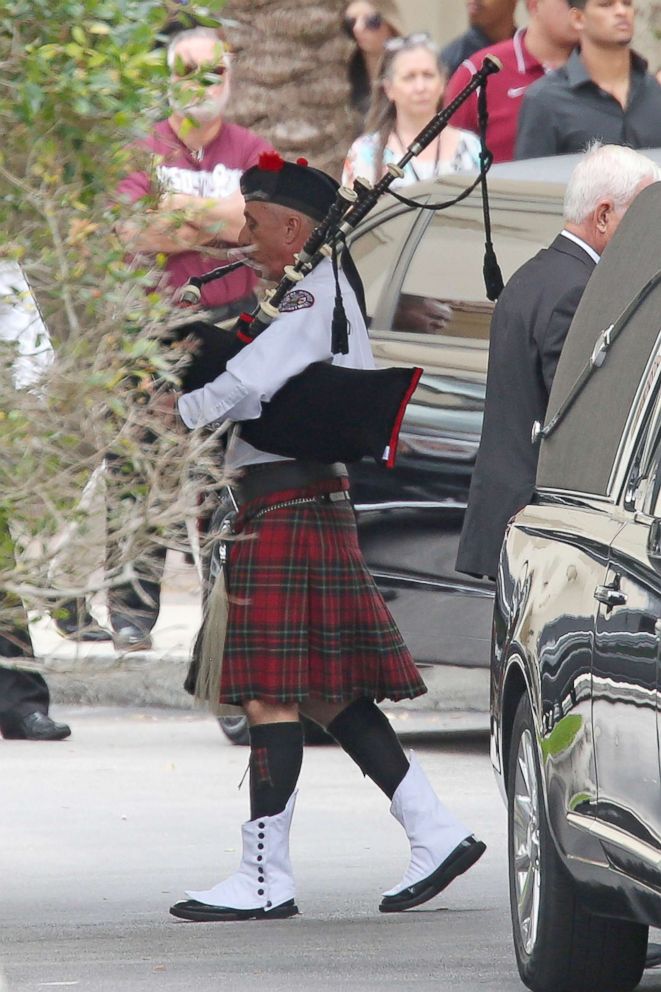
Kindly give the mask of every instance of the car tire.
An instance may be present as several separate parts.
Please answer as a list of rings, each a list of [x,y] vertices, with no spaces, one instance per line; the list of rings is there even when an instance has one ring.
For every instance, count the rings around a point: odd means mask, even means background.
[[[596,916],[581,904],[579,887],[562,864],[550,832],[545,805],[536,731],[528,697],[524,694],[519,703],[513,725],[508,763],[508,849],[510,902],[516,959],[522,981],[534,992],[630,992],[639,984],[645,965],[648,927],[642,924]]]
[[[249,728],[246,716],[219,716],[218,721],[221,730],[231,743],[241,746],[245,746],[249,745]]]
[[[223,733],[233,744],[244,746],[249,745],[249,728],[246,716],[228,716],[226,717],[218,717],[218,722]],[[334,743],[334,739],[321,727],[312,721],[303,717],[302,720],[305,743],[309,745],[323,745]]]

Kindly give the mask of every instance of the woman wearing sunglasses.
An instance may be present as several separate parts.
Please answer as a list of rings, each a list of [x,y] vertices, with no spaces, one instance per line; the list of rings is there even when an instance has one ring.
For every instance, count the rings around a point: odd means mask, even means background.
[[[446,80],[445,70],[441,62],[439,49],[426,33],[387,40],[365,127],[365,133],[355,140],[348,153],[343,172],[343,184],[351,186],[358,176],[374,182],[383,175],[388,164],[399,161],[414,138],[441,107]],[[478,170],[480,146],[477,135],[448,125],[434,141],[406,166],[404,178],[394,181],[393,186],[401,186],[451,173]]]
[[[350,88],[350,105],[356,116],[356,133],[360,133],[369,107],[372,87],[377,75],[385,43],[390,39],[401,36],[405,33],[396,4],[393,0],[355,0],[347,5],[343,22],[343,30],[356,46],[349,60],[348,69]]]

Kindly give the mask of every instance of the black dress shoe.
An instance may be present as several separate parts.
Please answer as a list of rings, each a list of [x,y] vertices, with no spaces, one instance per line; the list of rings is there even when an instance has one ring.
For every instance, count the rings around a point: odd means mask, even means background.
[[[27,715],[5,717],[0,728],[5,739],[50,740],[62,740],[69,737],[71,733],[70,727],[62,723],[55,723],[47,714],[37,711]]]
[[[112,632],[100,626],[88,612],[80,619],[71,617],[54,619],[54,624],[59,634],[64,638],[78,642],[94,642],[109,641],[113,639]]]
[[[133,625],[125,625],[113,633],[113,642],[116,650],[125,652],[151,650],[152,648],[152,639],[148,633]]]
[[[293,898],[272,909],[267,910],[260,908],[243,910],[227,907],[212,906],[192,899],[175,903],[169,910],[170,914],[180,919],[196,922],[235,922],[245,920],[283,919],[298,915],[298,910]]]
[[[445,889],[454,879],[469,869],[483,855],[487,845],[471,836],[460,843],[433,873],[415,884],[392,896],[384,896],[378,910],[383,913],[404,911],[419,905],[429,900]]]

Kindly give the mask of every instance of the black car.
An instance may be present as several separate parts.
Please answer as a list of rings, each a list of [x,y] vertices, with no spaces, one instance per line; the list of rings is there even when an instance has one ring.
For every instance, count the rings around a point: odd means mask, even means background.
[[[649,926],[661,926],[661,774],[659,749],[661,668],[661,276],[658,251],[661,226],[661,184],[654,184],[637,197],[592,276],[573,323],[560,360],[543,431],[535,500],[511,521],[502,551],[496,593],[491,675],[492,761],[507,804],[510,898],[515,950],[521,978],[535,992],[627,992],[638,984],[644,967]]]
[[[364,460],[350,469],[362,551],[431,691],[418,705],[432,708],[441,700],[457,709],[487,711],[489,650],[494,587],[457,572],[454,565],[473,467],[481,433],[488,353],[488,336],[493,305],[486,298],[483,276],[484,237],[481,196],[475,195],[441,213],[414,209],[389,200],[372,213],[353,236],[351,251],[365,283],[372,349],[379,365],[422,365],[424,374],[405,416],[394,470]],[[561,225],[563,185],[497,180],[490,185],[493,238],[505,279],[554,236]],[[466,177],[454,177],[410,188],[415,201],[426,205],[447,201],[467,185]]]

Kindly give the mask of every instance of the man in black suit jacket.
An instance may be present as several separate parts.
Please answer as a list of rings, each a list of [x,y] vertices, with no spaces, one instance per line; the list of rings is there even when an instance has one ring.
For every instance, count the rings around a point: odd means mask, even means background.
[[[551,386],[564,341],[590,275],[633,198],[643,188],[661,177],[657,165],[627,147],[594,145],[576,167],[568,183],[564,206],[564,228],[548,249],[543,249],[515,273],[502,292],[492,319],[483,430],[470,490],[468,507],[461,536],[456,568],[465,573],[495,578],[502,543],[508,519],[531,500],[534,490],[539,448],[531,443],[532,423],[544,420]]]

